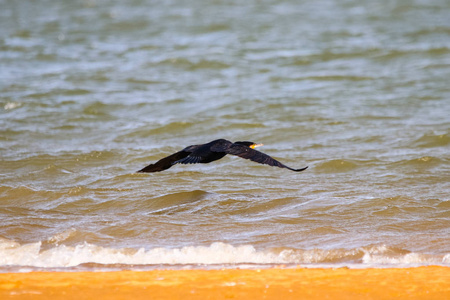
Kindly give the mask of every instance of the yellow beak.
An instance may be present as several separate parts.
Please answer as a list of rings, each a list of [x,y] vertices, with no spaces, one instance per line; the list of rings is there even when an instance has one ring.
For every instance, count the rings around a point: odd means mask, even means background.
[[[256,144],[250,145],[250,148],[255,149],[253,148],[259,147],[264,145],[261,143],[260,144]]]

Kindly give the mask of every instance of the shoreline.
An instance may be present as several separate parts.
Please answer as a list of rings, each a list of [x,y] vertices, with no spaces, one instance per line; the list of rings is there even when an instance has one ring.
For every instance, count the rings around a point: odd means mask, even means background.
[[[92,299],[96,297],[103,299],[176,299],[280,299],[284,298],[291,299],[390,299],[394,298],[407,299],[450,299],[450,268],[442,266],[423,266],[407,268],[369,268],[365,269],[333,268],[322,269],[318,268],[282,268],[276,267],[264,269],[218,269],[208,270],[202,269],[170,270],[160,269],[144,271],[66,272],[35,271],[26,273],[0,273],[0,299]]]

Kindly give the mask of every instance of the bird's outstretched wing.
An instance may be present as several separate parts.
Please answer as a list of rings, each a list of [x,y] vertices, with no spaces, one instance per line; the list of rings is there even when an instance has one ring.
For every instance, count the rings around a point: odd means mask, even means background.
[[[170,168],[176,162],[179,160],[186,158],[191,152],[186,151],[182,150],[164,158],[153,164],[151,164],[140,170],[137,172],[144,172],[148,173],[153,172],[159,172]]]
[[[202,161],[202,157],[200,156],[195,156],[191,154],[188,156],[174,162],[172,163],[175,164],[193,164],[200,163]]]
[[[224,151],[228,154],[234,155],[238,156],[242,158],[248,159],[261,164],[265,164],[282,168],[286,168],[296,172],[300,172],[305,170],[309,167],[305,167],[300,169],[294,169],[287,166],[276,160],[268,155],[256,150],[246,146],[237,144],[234,144]]]

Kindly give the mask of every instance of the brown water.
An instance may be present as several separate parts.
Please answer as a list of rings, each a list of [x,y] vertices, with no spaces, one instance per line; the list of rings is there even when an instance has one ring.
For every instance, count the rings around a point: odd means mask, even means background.
[[[316,266],[450,265],[450,5],[448,1],[329,1],[186,1],[0,1],[0,271],[34,267],[74,267],[138,265],[150,266],[175,265],[298,264]],[[151,174],[134,173],[148,164],[192,144],[205,143],[218,138],[265,143],[261,150],[295,169],[308,165],[309,169],[301,173],[260,165],[233,156],[207,165],[178,165],[164,172]]]

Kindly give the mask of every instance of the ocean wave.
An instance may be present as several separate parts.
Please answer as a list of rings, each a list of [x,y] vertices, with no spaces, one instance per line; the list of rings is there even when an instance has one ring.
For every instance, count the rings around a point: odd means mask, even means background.
[[[192,71],[200,69],[225,69],[231,66],[225,62],[218,60],[209,60],[201,59],[195,60],[182,57],[174,57],[165,59],[155,63],[158,65],[168,65],[187,69]],[[151,63],[150,66],[154,66]]]
[[[439,147],[444,147],[449,145],[450,143],[450,134],[439,134],[429,133],[423,135],[415,141],[414,141],[413,145],[414,145],[418,147],[428,148]]]
[[[425,169],[442,166],[446,166],[448,162],[445,158],[442,158],[434,156],[420,156],[422,157],[418,157],[410,159],[404,159],[400,161],[393,163],[394,166],[405,168],[413,168],[413,170],[420,170]]]
[[[225,267],[246,264],[270,265],[275,264],[296,265],[301,264],[312,266],[316,264],[332,266],[337,265],[343,265],[365,267],[373,267],[415,265],[450,265],[450,254],[433,255],[429,254],[413,253],[406,250],[380,245],[370,246],[352,249],[313,249],[307,250],[286,248],[259,250],[251,245],[245,245],[235,246],[220,242],[213,243],[208,246],[189,246],[178,248],[153,248],[148,250],[144,249],[123,248],[119,249],[99,246],[85,242],[76,246],[56,245],[45,250],[42,242],[22,244],[6,239],[0,239],[0,268],[23,267],[56,268],[76,267],[87,264],[114,265],[137,265],[141,266],[162,265],[221,265]],[[55,240],[64,240],[65,236],[57,236]]]
[[[355,161],[351,160],[339,159],[336,159],[332,160],[326,161],[322,163],[315,167],[316,172],[330,173],[343,172],[348,172],[353,170],[359,167],[360,162]]]

